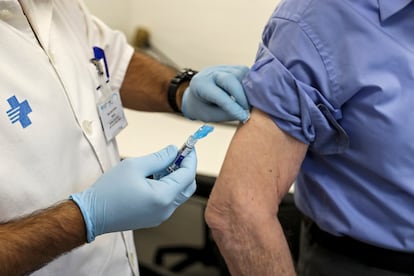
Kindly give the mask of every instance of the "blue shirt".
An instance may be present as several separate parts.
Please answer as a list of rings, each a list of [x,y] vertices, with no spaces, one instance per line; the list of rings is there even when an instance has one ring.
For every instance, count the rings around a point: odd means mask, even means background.
[[[414,252],[414,3],[410,0],[288,0],[281,2],[266,25],[255,62],[244,81],[244,86],[251,105],[267,113],[281,129],[310,146],[295,184],[295,201],[301,211],[313,220],[323,229],[335,235],[347,235],[367,243],[386,248]]]

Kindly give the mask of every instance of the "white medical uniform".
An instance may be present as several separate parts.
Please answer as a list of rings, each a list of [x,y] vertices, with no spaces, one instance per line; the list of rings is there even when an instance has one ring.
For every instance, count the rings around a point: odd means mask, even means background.
[[[99,95],[95,88],[98,84],[97,71],[90,61],[93,56],[92,46],[98,46],[104,49],[111,72],[111,85],[113,89],[119,89],[132,54],[133,50],[126,42],[124,36],[111,30],[90,15],[82,3],[74,0],[10,0],[0,0],[0,123],[1,127],[0,142],[0,220],[11,219],[51,205],[57,202],[68,198],[69,194],[84,190],[96,181],[99,176],[120,161],[116,142],[106,143],[96,106]],[[74,250],[56,259],[32,275],[94,275],[138,275],[137,262],[132,232],[106,234],[98,237],[95,241]]]

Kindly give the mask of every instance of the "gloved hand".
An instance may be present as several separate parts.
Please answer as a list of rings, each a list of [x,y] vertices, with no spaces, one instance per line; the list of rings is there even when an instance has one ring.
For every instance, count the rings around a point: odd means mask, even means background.
[[[241,82],[249,69],[244,66],[213,66],[205,69],[196,74],[191,80],[189,88],[186,89],[183,95],[181,109],[184,116],[190,119],[195,119],[207,122],[216,122],[237,120],[243,122],[247,121],[249,117],[249,105],[243,88]]]
[[[197,160],[194,150],[183,160],[179,169],[157,180],[146,178],[154,173],[167,168],[174,160],[178,152],[176,146],[169,146],[160,151],[143,157],[127,159],[103,175],[89,188],[82,192],[70,195],[71,199],[78,205],[82,213],[86,226],[88,243],[93,241],[97,235],[112,232],[123,231],[157,226],[169,217],[179,205],[186,201],[194,192],[196,188],[195,180]]]

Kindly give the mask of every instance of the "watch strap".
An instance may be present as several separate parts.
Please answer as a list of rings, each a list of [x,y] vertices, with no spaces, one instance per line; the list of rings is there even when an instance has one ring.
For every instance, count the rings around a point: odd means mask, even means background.
[[[174,111],[174,112],[181,113],[181,111],[178,107],[176,98],[179,86],[184,82],[189,81],[193,78],[197,71],[187,68],[185,68],[174,77],[170,82],[170,84],[168,90],[168,102],[170,106]]]

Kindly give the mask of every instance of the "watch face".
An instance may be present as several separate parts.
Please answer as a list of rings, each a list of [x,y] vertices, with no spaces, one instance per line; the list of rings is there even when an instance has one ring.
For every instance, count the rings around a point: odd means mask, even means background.
[[[185,69],[184,69],[182,73],[181,72],[180,76],[184,82],[185,79],[186,80],[191,80],[193,76],[198,72],[191,69],[187,68]]]

